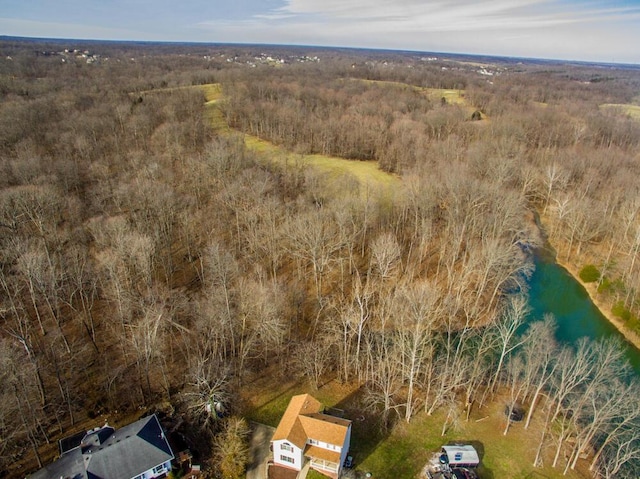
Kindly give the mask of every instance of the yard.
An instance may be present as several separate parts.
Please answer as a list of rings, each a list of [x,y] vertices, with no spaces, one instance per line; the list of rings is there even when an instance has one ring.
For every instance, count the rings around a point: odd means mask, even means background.
[[[376,418],[362,409],[361,390],[331,380],[316,391],[303,382],[287,380],[276,382],[256,379],[243,390],[243,411],[248,419],[276,426],[292,395],[308,392],[313,395],[325,405],[345,410],[345,417],[353,421],[353,428],[350,453],[354,456],[354,469],[362,473],[369,472],[377,479],[393,479],[417,477],[434,452],[439,451],[442,445],[452,442],[468,443],[475,446],[480,456],[482,465],[479,472],[482,479],[505,478],[558,478],[578,479],[592,477],[586,472],[584,463],[579,463],[580,471],[569,471],[565,477],[562,467],[552,468],[550,464],[553,451],[546,449],[543,467],[536,468],[532,465],[540,435],[539,425],[534,420],[529,430],[524,432],[522,423],[514,423],[506,437],[502,434],[504,427],[504,400],[497,399],[483,410],[473,412],[468,422],[462,416],[442,438],[441,432],[445,414],[440,411],[432,416],[421,413],[414,417],[409,424],[400,418],[387,432],[381,430]]]

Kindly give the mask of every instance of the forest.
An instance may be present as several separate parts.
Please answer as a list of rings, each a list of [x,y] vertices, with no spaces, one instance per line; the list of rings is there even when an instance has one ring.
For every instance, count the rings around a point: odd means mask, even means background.
[[[209,407],[220,400],[235,417],[245,414],[243,390],[258,377],[301,378],[313,392],[329,380],[352,386],[381,431],[424,415],[440,414],[442,433],[496,400],[527,406],[522,428],[539,428],[531,469],[543,465],[570,477],[637,478],[640,472],[640,388],[618,340],[582,341],[575,347],[557,342],[553,315],[527,321],[527,282],[537,248],[554,248],[559,261],[577,268],[630,333],[640,332],[640,120],[640,69],[632,67],[453,57],[433,58],[413,53],[256,46],[167,45],[3,40],[0,49],[0,476],[21,478],[54,458],[57,440],[105,415],[123,419],[147,410],[168,409],[191,426],[186,436],[209,464],[208,477],[233,477],[220,466],[222,423]],[[309,156],[375,163],[389,181],[384,185],[348,172],[337,175],[304,162]],[[259,141],[275,146],[265,153]]]

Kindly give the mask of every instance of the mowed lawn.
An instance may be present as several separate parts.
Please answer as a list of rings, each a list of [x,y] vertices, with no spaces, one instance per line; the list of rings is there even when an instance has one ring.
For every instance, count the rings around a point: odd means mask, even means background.
[[[505,423],[504,408],[505,402],[498,398],[481,410],[474,410],[467,422],[464,415],[442,436],[442,428],[446,413],[438,410],[432,417],[420,412],[408,423],[399,417],[388,431],[381,430],[377,418],[362,407],[362,392],[355,387],[330,381],[315,391],[304,382],[295,380],[278,382],[259,379],[250,383],[243,391],[244,414],[251,420],[276,427],[291,397],[297,394],[310,393],[326,406],[344,410],[346,418],[353,421],[350,453],[354,456],[356,470],[370,472],[375,479],[409,479],[418,477],[433,454],[439,451],[442,445],[456,442],[474,445],[480,454],[482,466],[479,471],[482,479],[518,479],[522,478],[571,479],[585,479],[591,477],[586,471],[587,462],[579,462],[580,471],[570,471],[563,476],[564,463],[556,469],[551,467],[554,451],[550,439],[544,451],[543,467],[534,467],[533,462],[540,437],[540,418],[535,417],[529,430],[525,431],[522,423],[514,423],[507,435],[503,435]]]
[[[350,176],[358,182],[361,194],[366,195],[373,192],[380,193],[393,194],[402,183],[399,177],[380,170],[376,161],[369,161],[349,160],[337,157],[315,154],[300,154],[292,153],[272,143],[250,135],[245,135],[245,143],[248,149],[258,153],[260,158],[277,164],[284,168],[288,165],[295,166],[311,167],[326,175],[325,179],[330,183],[339,182]]]
[[[283,167],[288,165],[297,166],[312,167],[321,173],[325,173],[329,183],[335,183],[344,180],[346,176],[350,176],[358,182],[361,194],[366,195],[374,191],[378,194],[392,194],[401,183],[399,177],[385,172],[379,169],[376,161],[367,161],[347,160],[342,158],[316,154],[304,155],[293,153],[272,143],[254,136],[244,134],[245,142],[248,149],[257,153],[259,159],[277,164]],[[206,114],[211,122],[213,128],[220,132],[228,132],[232,131],[226,122],[218,105],[223,96],[221,84],[204,84],[189,88],[198,88],[205,94],[205,102]]]
[[[353,79],[353,81],[360,81],[367,84],[371,84],[384,85],[404,89],[411,89],[425,94],[433,101],[439,101],[443,98],[447,99],[447,103],[464,106],[468,106],[465,97],[465,90],[461,89],[452,89],[430,88],[421,87],[400,82],[377,80],[363,80]]]

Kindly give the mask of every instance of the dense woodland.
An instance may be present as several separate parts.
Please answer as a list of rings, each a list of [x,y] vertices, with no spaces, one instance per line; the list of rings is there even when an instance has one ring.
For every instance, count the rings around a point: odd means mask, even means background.
[[[306,377],[313,388],[329,377],[364,386],[363,402],[379,416],[382,429],[422,414],[447,411],[443,430],[500,394],[527,406],[526,428],[534,415],[544,418],[536,461],[548,460],[565,472],[584,459],[595,477],[638,477],[640,469],[640,390],[616,341],[582,342],[575,348],[555,342],[553,317],[540,318],[526,327],[526,280],[533,266],[532,251],[549,240],[562,260],[596,267],[601,290],[633,328],[640,311],[640,184],[640,122],[604,105],[638,102],[640,71],[629,69],[495,60],[494,76],[480,75],[471,63],[424,60],[416,54],[271,48],[268,55],[288,59],[278,65],[255,61],[266,47],[149,46],[108,44],[70,45],[4,41],[0,45],[0,472],[18,477],[41,464],[41,450],[87,418],[170,403],[194,424],[212,423],[210,403],[221,399],[231,408],[244,381],[271,364],[270,374]],[[378,190],[346,175],[329,188],[326,174],[300,163],[283,166],[265,161],[244,143],[243,134],[258,136],[300,154],[315,153],[375,162],[402,180],[393,192]],[[202,90],[186,86],[220,83],[224,94],[217,107],[232,129],[213,129]],[[462,103],[427,94],[428,88],[461,91]],[[295,61],[317,55],[321,61]]]

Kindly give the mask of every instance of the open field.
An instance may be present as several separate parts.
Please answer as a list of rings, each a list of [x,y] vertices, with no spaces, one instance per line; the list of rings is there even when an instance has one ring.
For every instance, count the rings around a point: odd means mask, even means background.
[[[621,113],[637,120],[640,120],[640,106],[632,104],[602,104],[599,108],[606,110],[612,110],[617,111]]]
[[[363,195],[370,193],[372,189],[382,193],[392,194],[400,183],[399,177],[380,170],[376,161],[368,161],[348,160],[341,158],[315,154],[310,155],[293,153],[268,141],[249,135],[244,135],[246,147],[259,154],[259,158],[277,164],[282,167],[289,165],[301,167],[310,166],[327,175],[326,179],[331,183],[344,181],[349,175],[357,181]],[[207,115],[215,130],[228,132],[230,129],[217,105],[218,101],[223,97],[220,84],[208,84],[199,86],[205,95]]]
[[[409,424],[400,418],[387,432],[381,431],[376,418],[362,408],[362,391],[356,387],[333,381],[328,382],[315,391],[302,381],[287,381],[279,382],[267,381],[267,375],[247,385],[243,391],[243,412],[250,420],[276,426],[291,397],[296,394],[310,393],[327,406],[344,410],[347,418],[353,421],[351,449],[357,471],[372,472],[373,477],[383,479],[411,478],[418,476],[429,459],[444,444],[455,442],[471,443],[478,449],[482,462],[481,477],[485,479],[512,478],[580,479],[590,477],[586,472],[570,471],[565,476],[561,466],[555,469],[550,466],[554,450],[546,449],[543,466],[535,469],[532,465],[540,435],[539,423],[534,419],[529,430],[525,431],[521,423],[512,424],[508,434],[504,436],[505,417],[503,413],[504,401],[498,398],[480,411],[474,409],[468,423],[463,416],[441,437],[445,413],[440,411],[431,416],[421,413],[415,416]],[[579,467],[586,468],[586,463],[580,462]]]
[[[368,161],[348,160],[341,158],[315,154],[308,155],[292,153],[283,148],[251,135],[245,135],[245,144],[251,150],[260,154],[260,158],[273,162],[283,167],[290,166],[310,166],[327,175],[326,179],[331,183],[345,180],[349,175],[358,181],[362,194],[367,194],[372,189],[377,191],[381,190],[389,194],[394,193],[401,182],[400,178],[380,170],[376,161]]]
[[[373,84],[390,86],[398,88],[415,90],[424,93],[433,101],[439,101],[444,97],[448,103],[457,105],[468,106],[464,96],[465,90],[459,89],[424,88],[399,82],[375,80],[354,80],[369,84]]]
[[[218,100],[222,97],[222,89],[220,84],[214,84],[207,84],[199,86],[199,87],[203,92],[205,96],[207,103],[214,102]]]
[[[464,90],[441,89],[433,88],[427,88],[423,90],[425,90],[430,98],[434,101],[438,101],[442,98],[445,98],[449,104],[452,104],[465,106],[469,106],[466,101],[464,94]]]

